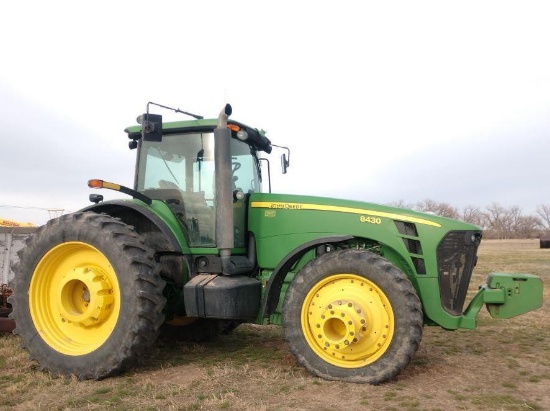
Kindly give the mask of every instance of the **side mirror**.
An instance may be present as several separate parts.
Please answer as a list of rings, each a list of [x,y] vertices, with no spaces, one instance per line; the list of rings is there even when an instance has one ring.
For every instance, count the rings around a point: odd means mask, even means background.
[[[287,169],[289,166],[289,161],[285,153],[284,152],[281,156],[281,160],[282,174],[286,174],[287,173]]]
[[[137,122],[142,125],[142,137],[143,141],[158,142],[162,142],[162,116],[160,115],[145,113],[137,118]]]

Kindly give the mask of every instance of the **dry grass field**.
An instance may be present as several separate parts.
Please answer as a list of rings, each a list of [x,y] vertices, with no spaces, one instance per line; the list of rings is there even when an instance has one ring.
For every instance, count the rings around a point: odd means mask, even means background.
[[[325,381],[311,376],[297,364],[285,345],[281,327],[241,326],[231,333],[203,345],[158,341],[132,370],[123,375],[101,381],[79,381],[69,378],[53,378],[39,370],[36,364],[29,361],[26,352],[20,350],[17,336],[0,335],[0,409],[27,410],[102,410],[106,409],[127,410],[382,410],[550,410],[550,249],[540,250],[538,240],[483,241],[471,289],[472,294],[490,271],[527,272],[542,276],[545,286],[543,309],[509,320],[493,320],[484,309],[479,318],[478,330],[449,332],[435,327],[425,327],[422,344],[413,361],[396,380],[379,386],[359,385]]]

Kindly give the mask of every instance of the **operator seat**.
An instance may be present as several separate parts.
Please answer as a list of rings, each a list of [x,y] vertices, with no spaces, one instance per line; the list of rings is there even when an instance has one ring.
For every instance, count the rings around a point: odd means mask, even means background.
[[[184,201],[182,191],[178,189],[172,188],[160,188],[158,189],[147,189],[143,191],[143,194],[153,199],[164,201],[168,204],[173,204],[184,205]]]
[[[147,189],[143,191],[143,194],[151,198],[151,199],[160,200],[166,203],[171,210],[184,226],[187,224],[187,219],[183,195],[182,191],[178,189],[172,188],[161,188],[157,189]]]

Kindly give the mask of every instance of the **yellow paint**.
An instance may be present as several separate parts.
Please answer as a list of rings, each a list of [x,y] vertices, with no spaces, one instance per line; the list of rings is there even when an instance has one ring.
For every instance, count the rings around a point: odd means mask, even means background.
[[[28,292],[30,313],[35,327],[43,340],[49,347],[63,354],[73,356],[84,355],[94,351],[104,344],[114,330],[120,314],[121,296],[116,273],[106,257],[100,251],[88,244],[79,242],[67,242],[58,245],[48,251],[37,265],[31,279]]]
[[[269,218],[276,217],[276,210],[265,210],[265,214],[264,212],[265,217],[271,217]]]
[[[120,185],[113,183],[103,181],[103,187],[106,188],[118,191],[120,191]]]
[[[382,223],[382,219],[380,217],[376,217],[360,215],[360,222],[364,223],[375,224],[380,224]]]
[[[394,220],[409,222],[437,227],[441,227],[441,225],[435,222],[425,219],[380,211],[338,206],[325,205],[301,203],[277,202],[264,202],[256,201],[251,203],[251,208],[262,208],[288,210],[303,210],[326,211],[345,213],[366,215],[374,217],[387,218]]]
[[[0,218],[0,227],[34,227],[34,224],[28,222],[22,223],[24,222],[17,222],[17,221]]]
[[[315,284],[305,298],[301,311],[301,326],[306,342],[317,355],[325,361],[335,366],[346,368],[359,368],[372,363],[384,355],[390,346],[394,333],[395,321],[392,307],[385,293],[372,282],[363,277],[353,274],[337,274],[326,278]]]

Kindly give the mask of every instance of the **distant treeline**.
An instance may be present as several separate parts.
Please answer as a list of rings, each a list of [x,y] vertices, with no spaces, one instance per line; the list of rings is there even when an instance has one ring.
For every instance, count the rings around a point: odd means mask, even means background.
[[[496,202],[484,208],[473,206],[469,206],[463,209],[459,209],[447,203],[430,200],[425,200],[414,204],[407,204],[402,201],[390,204],[394,206],[430,213],[441,216],[460,220],[477,225],[483,228],[484,232],[484,238],[499,239],[538,238],[550,235],[550,205],[540,205],[536,207],[536,213],[533,215],[524,214],[519,206],[503,207]]]

